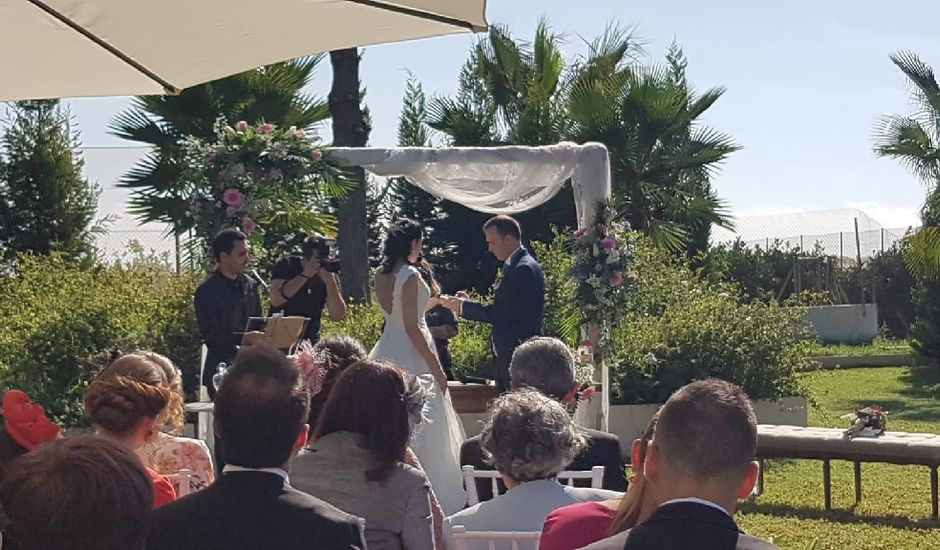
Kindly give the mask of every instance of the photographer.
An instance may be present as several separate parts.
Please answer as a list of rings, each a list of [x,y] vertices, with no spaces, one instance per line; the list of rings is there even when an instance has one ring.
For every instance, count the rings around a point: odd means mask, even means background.
[[[336,273],[339,269],[339,262],[330,259],[330,241],[320,236],[307,237],[301,247],[301,255],[289,255],[279,260],[273,270],[270,291],[271,314],[282,313],[287,316],[301,316],[309,318],[304,337],[314,343],[320,338],[321,318],[324,307],[328,309],[330,320],[339,321],[344,319],[346,312],[346,305],[340,294]]]

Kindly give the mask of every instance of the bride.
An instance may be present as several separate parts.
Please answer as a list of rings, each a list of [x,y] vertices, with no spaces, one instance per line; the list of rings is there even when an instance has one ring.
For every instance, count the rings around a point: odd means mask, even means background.
[[[406,372],[418,376],[435,387],[426,414],[428,421],[417,428],[411,447],[420,461],[445,514],[450,515],[460,510],[466,502],[459,461],[459,450],[465,436],[462,426],[447,392],[447,380],[435,350],[431,336],[425,322],[425,312],[439,303],[439,297],[431,298],[431,290],[416,266],[421,255],[422,239],[422,227],[413,220],[400,220],[392,225],[385,239],[383,262],[375,277],[374,287],[376,296],[385,316],[385,327],[381,336],[370,354],[370,358],[390,360]]]

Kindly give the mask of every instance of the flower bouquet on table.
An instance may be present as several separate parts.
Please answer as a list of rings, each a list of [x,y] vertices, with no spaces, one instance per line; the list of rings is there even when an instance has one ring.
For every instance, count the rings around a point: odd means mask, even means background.
[[[583,322],[593,334],[594,358],[604,357],[609,341],[609,327],[621,319],[626,310],[629,293],[636,279],[631,270],[633,250],[625,241],[625,235],[629,230],[628,224],[617,221],[607,202],[602,202],[598,205],[593,224],[577,229],[572,236],[572,250],[574,256],[571,273],[576,283],[575,300],[580,310]]]
[[[857,409],[854,413],[847,414],[840,417],[852,421],[852,426],[845,430],[844,435],[849,438],[856,437],[876,437],[881,435],[886,431],[887,412],[876,405],[866,407]]]

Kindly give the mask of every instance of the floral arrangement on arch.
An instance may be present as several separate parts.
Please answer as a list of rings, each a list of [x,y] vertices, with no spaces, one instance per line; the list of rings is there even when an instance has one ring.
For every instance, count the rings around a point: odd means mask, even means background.
[[[335,229],[335,219],[319,210],[325,199],[341,196],[348,186],[340,168],[330,163],[323,151],[316,135],[295,127],[284,128],[268,123],[253,125],[241,120],[233,126],[219,125],[216,129],[216,140],[210,143],[194,138],[187,142],[187,160],[192,178],[200,186],[191,208],[194,228],[200,238],[207,240],[224,227],[238,227],[255,240],[260,239],[266,229],[279,225],[295,231],[330,233]]]
[[[594,223],[586,227],[582,227],[573,232],[572,239],[573,262],[571,271],[576,284],[575,299],[581,313],[583,324],[589,327],[589,331],[596,331],[595,354],[604,355],[609,338],[607,328],[619,320],[625,313],[630,290],[635,282],[630,268],[633,255],[632,247],[621,240],[629,229],[628,224],[616,221],[613,213],[606,201],[597,206]]]

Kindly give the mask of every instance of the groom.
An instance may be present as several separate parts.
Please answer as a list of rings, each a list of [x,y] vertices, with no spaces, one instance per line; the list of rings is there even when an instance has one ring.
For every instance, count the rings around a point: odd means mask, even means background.
[[[445,301],[444,305],[467,319],[493,324],[491,342],[496,358],[496,387],[499,394],[510,390],[509,365],[513,352],[518,345],[527,339],[541,334],[544,311],[545,291],[544,278],[540,264],[521,245],[521,231],[519,223],[511,216],[501,215],[489,219],[483,226],[488,249],[503,264],[492,304],[485,305],[470,301],[465,293],[458,293],[457,297]]]

